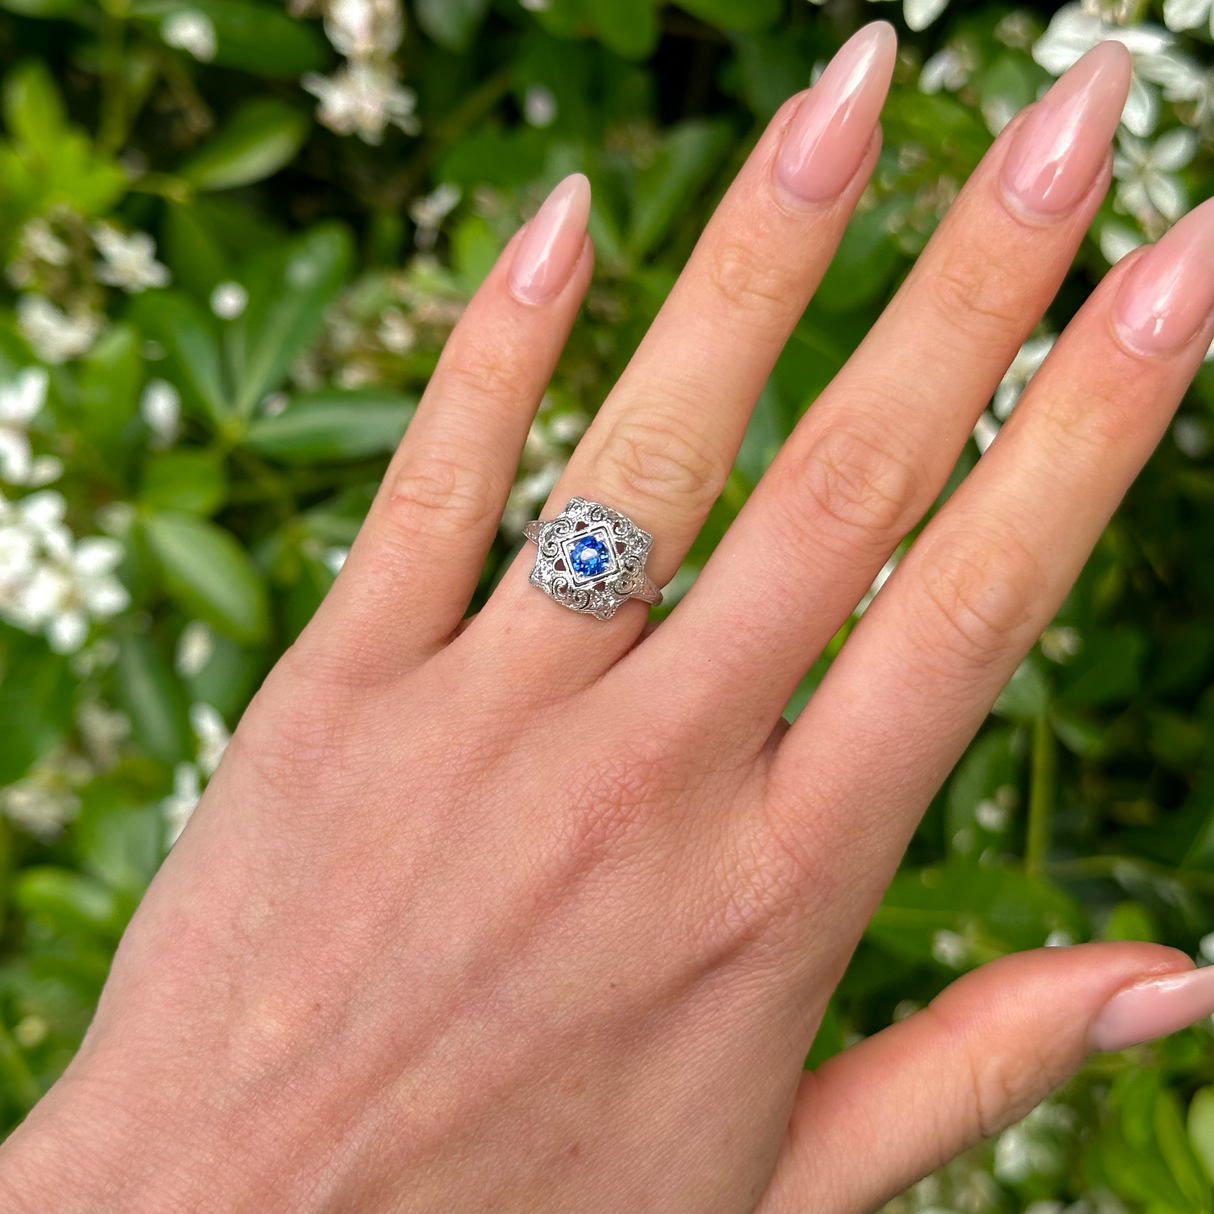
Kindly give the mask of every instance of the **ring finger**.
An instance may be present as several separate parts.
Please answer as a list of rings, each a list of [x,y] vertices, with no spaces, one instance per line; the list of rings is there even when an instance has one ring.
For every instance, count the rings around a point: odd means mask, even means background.
[[[876,157],[876,125],[894,63],[897,39],[887,22],[866,26],[841,49],[809,94],[788,103],[774,119],[714,215],[672,293],[629,366],[575,452],[544,513],[551,517],[574,495],[601,502],[625,514],[656,538],[647,572],[660,585],[674,573],[726,480],[755,402],[777,356],[826,269]],[[543,602],[526,580],[533,549],[522,556],[468,634],[506,628],[531,663],[541,651],[563,666],[568,646],[585,647],[586,636],[595,635],[594,658],[577,662],[575,679],[592,681],[633,643],[644,622],[644,612],[631,604],[608,626]],[[526,644],[529,629],[537,644]]]

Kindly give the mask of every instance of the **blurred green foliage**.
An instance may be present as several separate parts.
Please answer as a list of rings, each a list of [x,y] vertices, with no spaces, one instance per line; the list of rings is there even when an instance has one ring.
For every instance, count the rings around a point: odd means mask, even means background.
[[[507,515],[477,595],[483,601],[571,449],[656,314],[702,227],[765,122],[863,20],[891,17],[904,35],[878,169],[823,286],[784,351],[757,408],[734,473],[672,589],[684,592],[793,426],[865,334],[999,128],[1051,80],[1041,42],[1051,12],[991,2],[954,7],[784,0],[426,0],[357,0],[289,11],[268,0],[0,0],[0,252],[8,273],[0,314],[0,654],[0,1125],[13,1126],[77,1048],[124,925],[194,803],[251,693],[327,592],[458,313],[512,233],[562,175],[581,169],[593,182],[596,279],[529,441]],[[1174,427],[1103,537],[1080,582],[930,808],[827,1013],[809,1065],[921,1006],[960,972],[1012,950],[1097,938],[1158,940],[1214,960],[1214,464],[1210,463],[1214,367],[1205,365]],[[1097,1059],[1060,1097],[893,1203],[893,1209],[1017,1210],[1035,1201],[1158,1214],[1210,1214],[1214,1148],[1214,1060],[1208,1023],[1151,1046]],[[1145,110],[1123,134],[1117,182],[1038,336],[1042,352],[1119,252],[1159,233],[1214,182],[1208,125],[1209,35],[1176,38],[1142,5],[1095,5],[1062,18],[1097,23],[1096,37],[1156,30],[1168,45],[1138,62]],[[986,418],[986,442],[1035,364],[1028,346]],[[788,710],[795,715],[846,638],[849,622],[807,677]],[[948,489],[980,458],[971,443]]]

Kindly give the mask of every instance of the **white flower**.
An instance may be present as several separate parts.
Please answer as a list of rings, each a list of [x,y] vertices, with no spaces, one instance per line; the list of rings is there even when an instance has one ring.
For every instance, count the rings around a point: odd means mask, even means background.
[[[186,51],[201,62],[211,62],[217,53],[217,35],[213,24],[207,15],[196,9],[182,9],[165,17],[160,26],[161,39],[166,45]]]
[[[900,544],[874,578],[870,586],[853,611],[853,615],[858,618],[863,615],[884,585],[892,575],[904,554],[904,547]]]
[[[302,87],[319,99],[317,118],[324,125],[342,135],[357,133],[367,144],[380,144],[387,125],[396,125],[407,134],[416,135],[421,129],[415,113],[417,97],[413,90],[401,85],[390,67],[373,62],[354,61],[342,67],[331,78],[308,72],[301,80]]]
[[[403,35],[403,18],[398,0],[328,0],[324,25],[328,40],[340,54],[354,60],[391,55],[400,45]]]
[[[1211,441],[1209,427],[1199,418],[1192,416],[1181,416],[1176,419],[1172,427],[1173,438],[1178,448],[1191,459],[1200,460],[1210,453]]]
[[[129,293],[138,294],[149,288],[157,288],[167,286],[171,278],[168,268],[155,259],[155,242],[151,236],[143,232],[123,233],[108,223],[96,223],[91,230],[93,241],[105,261],[98,264],[96,273],[98,280],[108,285],[118,287]]]
[[[33,633],[45,632],[54,651],[66,653],[77,651],[86,639],[91,620],[109,618],[129,606],[129,594],[112,572],[123,557],[123,547],[115,538],[91,537],[75,542],[62,520],[67,505],[62,497],[52,491],[41,491],[16,503],[0,502],[0,613],[15,625]]]
[[[526,90],[523,107],[524,117],[528,124],[539,129],[548,128],[555,120],[559,111],[558,102],[551,89],[541,84],[532,84]]]
[[[215,646],[214,635],[209,625],[205,621],[193,620],[186,624],[179,637],[175,659],[175,668],[178,674],[185,678],[191,678],[199,674],[206,666],[214,652]]]
[[[962,969],[969,958],[969,948],[963,937],[953,931],[941,929],[933,934],[931,949],[933,957],[942,964],[955,969]]]
[[[199,743],[196,764],[201,773],[209,777],[217,767],[230,740],[230,736],[222,717],[214,707],[204,702],[197,702],[191,705],[189,712],[190,723]]]
[[[29,284],[34,276],[34,264],[38,262],[59,267],[70,265],[72,255],[69,246],[57,236],[47,220],[42,217],[36,217],[24,223],[20,234],[18,259],[9,265],[6,272],[8,279],[14,286],[23,287]]]
[[[996,438],[1000,430],[1000,423],[989,410],[984,410],[972,429],[972,437],[978,449],[980,454],[984,454]]]
[[[1092,47],[1105,40],[1116,40],[1123,43],[1131,55],[1134,67],[1129,94],[1121,120],[1133,134],[1144,138],[1153,131],[1159,116],[1159,95],[1147,81],[1166,84],[1182,61],[1174,50],[1175,38],[1168,30],[1148,23],[1123,27],[1107,21],[1098,14],[1085,11],[1080,3],[1071,3],[1057,11],[1046,31],[1033,47],[1033,58],[1055,76],[1062,74]]]
[[[525,524],[536,516],[536,508],[545,501],[562,474],[566,461],[558,458],[536,472],[515,483],[509,494],[501,525],[502,531],[511,536],[521,536]]]
[[[1099,243],[1102,254],[1111,266],[1144,243],[1144,238],[1139,232],[1124,225],[1114,222],[1110,222],[1103,225],[1100,231]]]
[[[161,809],[166,821],[166,844],[171,847],[181,834],[200,800],[200,774],[195,764],[182,762],[176,766],[174,776],[174,791],[161,801]]]
[[[955,47],[947,47],[928,59],[924,65],[920,75],[918,88],[925,94],[934,94],[943,89],[952,92],[958,91],[968,82],[974,65]]]
[[[995,418],[1002,422],[1009,416],[1025,387],[1042,364],[1056,341],[1055,335],[1044,335],[1030,339],[1020,348],[996,390],[992,410]]]
[[[212,312],[221,319],[230,320],[238,318],[246,309],[248,302],[248,293],[245,287],[236,281],[226,281],[218,284],[211,293],[209,301]]]
[[[462,197],[462,189],[454,183],[446,182],[441,184],[431,193],[415,200],[409,208],[409,214],[417,228],[415,240],[419,248],[426,250],[433,248],[442,223],[459,203]]]
[[[46,475],[48,468],[33,457],[26,431],[31,420],[45,404],[49,375],[43,367],[25,367],[10,383],[0,386],[0,479],[16,485],[44,484],[56,477]],[[62,465],[52,457],[46,457],[62,472]]]
[[[532,12],[541,12],[546,11],[551,7],[553,0],[519,0],[521,7]]]
[[[377,332],[378,339],[388,351],[400,355],[406,355],[417,344],[417,331],[404,312],[392,306],[384,309]]]
[[[181,409],[180,395],[174,385],[162,379],[153,379],[148,381],[142,393],[139,406],[141,416],[152,432],[151,446],[158,449],[170,448],[176,438],[180,427]]]
[[[916,32],[925,29],[937,19],[948,5],[948,0],[904,0],[904,18],[909,28]]]
[[[1119,149],[1114,158],[1113,172],[1117,182],[1116,201],[1122,209],[1144,221],[1150,218],[1153,210],[1174,223],[1188,208],[1187,194],[1182,182],[1173,174],[1190,162],[1197,151],[1198,136],[1192,129],[1181,127],[1166,132],[1152,144],[1124,132],[1119,135]]]
[[[1177,32],[1197,27],[1209,21],[1212,36],[1214,36],[1214,0],[1164,0],[1164,22],[1169,29]]]
[[[81,704],[76,713],[76,722],[84,745],[96,767],[103,771],[112,769],[119,761],[119,744],[131,733],[131,722],[122,712],[108,709],[99,701],[91,700]]]
[[[35,837],[47,842],[55,840],[60,834],[64,825],[76,815],[80,805],[80,799],[68,789],[52,787],[33,776],[0,790],[0,806],[7,817]]]
[[[119,613],[129,605],[129,593],[111,573],[123,557],[122,545],[110,537],[89,537],[79,541],[68,561],[58,565],[44,564],[32,580],[24,598],[23,608],[32,615],[45,621],[51,648],[58,652],[73,652],[81,646],[87,636],[90,618],[106,618]]]
[[[43,362],[58,364],[85,354],[101,331],[104,322],[102,317],[83,309],[69,315],[58,308],[42,295],[30,293],[20,296],[17,305],[17,321],[22,335]]]

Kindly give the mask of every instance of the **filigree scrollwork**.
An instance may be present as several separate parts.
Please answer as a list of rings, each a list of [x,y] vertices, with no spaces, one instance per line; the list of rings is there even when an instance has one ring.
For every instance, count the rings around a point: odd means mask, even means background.
[[[608,621],[622,603],[635,596],[649,602],[660,602],[660,593],[647,576],[644,569],[653,538],[621,513],[601,504],[574,497],[559,516],[551,520],[528,524],[524,534],[537,544],[538,552],[529,580],[561,605]]]

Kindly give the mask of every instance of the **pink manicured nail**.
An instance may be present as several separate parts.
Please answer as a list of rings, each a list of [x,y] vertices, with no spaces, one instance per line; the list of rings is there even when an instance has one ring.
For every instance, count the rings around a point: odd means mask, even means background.
[[[775,166],[776,181],[791,195],[802,202],[819,203],[836,197],[856,172],[865,155],[887,92],[896,57],[897,38],[892,25],[881,20],[863,27],[839,50],[805,98],[784,139]]]
[[[1126,988],[1111,997],[1093,1021],[1089,1030],[1089,1046],[1093,1051],[1113,1052],[1152,1040],[1179,1030],[1214,1012],[1214,966],[1167,975]]]
[[[1130,81],[1130,57],[1122,43],[1107,40],[1092,48],[1050,88],[1025,119],[1005,160],[1001,173],[1002,187],[1011,200],[1029,213],[1051,216],[1063,215],[1087,193],[1104,163],[1123,108]]]
[[[1204,327],[1214,306],[1214,199],[1199,206],[1175,225],[1132,267],[1121,287],[1112,313],[1123,341],[1131,348],[1146,355],[1167,355],[1184,348]]]
[[[517,250],[509,278],[509,290],[520,301],[529,304],[541,304],[552,300],[562,291],[581,257],[591,201],[591,188],[587,178],[580,173],[569,176],[554,189],[530,223]]]

